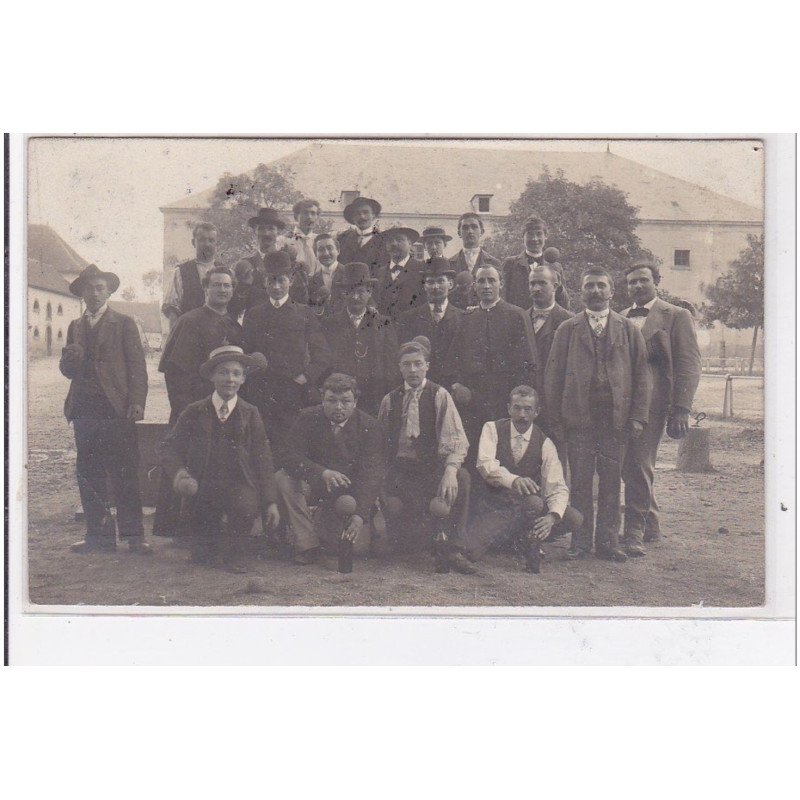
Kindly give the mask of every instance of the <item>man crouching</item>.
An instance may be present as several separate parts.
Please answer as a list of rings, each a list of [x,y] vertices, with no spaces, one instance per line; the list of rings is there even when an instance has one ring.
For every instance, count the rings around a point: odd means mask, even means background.
[[[383,509],[395,540],[421,533],[435,540],[437,572],[449,571],[449,541],[456,532],[465,533],[469,503],[470,475],[462,466],[469,446],[460,416],[449,392],[426,378],[430,363],[430,342],[425,336],[419,336],[400,347],[399,367],[405,383],[384,397],[380,407],[379,416],[388,467],[382,498]]]
[[[275,475],[294,549],[294,564],[305,565],[316,561],[322,545],[335,553],[342,538],[352,543],[354,555],[365,555],[370,545],[370,521],[378,496],[384,470],[378,423],[373,417],[357,408],[357,385],[354,377],[334,372],[322,385],[322,404],[302,411],[291,432],[283,469]],[[312,515],[308,504],[317,506],[316,516]]]
[[[257,366],[257,362],[238,347],[226,345],[215,349],[200,369],[201,375],[214,384],[214,391],[208,398],[192,403],[181,413],[175,426],[162,446],[162,464],[172,480],[175,491],[184,498],[183,507],[191,529],[191,561],[212,566],[219,558],[231,572],[246,573],[245,550],[247,538],[259,513],[265,511],[267,524],[272,527],[278,524],[279,516],[271,450],[258,408],[237,397],[247,370]],[[222,526],[223,514],[227,519],[226,530]]]
[[[568,506],[569,494],[555,445],[534,423],[539,407],[537,392],[531,387],[523,385],[512,389],[508,409],[510,418],[486,422],[483,427],[478,448],[477,469],[484,481],[476,501],[476,514],[469,527],[465,538],[456,540],[451,556],[451,565],[459,572],[471,574],[477,571],[473,563],[490,548],[516,540],[524,546],[527,570],[538,574],[542,554],[541,543],[558,535],[577,530],[583,520],[580,513]]]

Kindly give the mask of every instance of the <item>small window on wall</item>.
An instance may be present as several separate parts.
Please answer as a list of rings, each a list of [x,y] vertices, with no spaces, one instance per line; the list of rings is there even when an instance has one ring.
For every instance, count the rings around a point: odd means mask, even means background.
[[[63,338],[63,334],[61,330],[59,329],[57,334],[57,338],[58,340],[62,340]]]
[[[38,299],[34,300],[33,307],[33,312],[38,313],[40,312],[40,305]]]
[[[478,211],[481,213],[488,213],[490,210],[490,197],[478,197]]]
[[[61,304],[59,304],[57,308],[57,315],[63,315],[63,308]]]
[[[680,250],[676,249],[674,252],[674,267],[681,269],[690,269],[690,250]]]
[[[40,338],[38,337],[40,336],[38,327],[35,327],[33,333],[33,337],[36,339]]]

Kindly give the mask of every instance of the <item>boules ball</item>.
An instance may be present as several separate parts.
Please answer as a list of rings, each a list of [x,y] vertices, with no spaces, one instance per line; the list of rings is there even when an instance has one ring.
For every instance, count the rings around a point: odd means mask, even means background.
[[[540,515],[544,509],[544,502],[540,497],[534,494],[532,494],[525,497],[523,501],[526,510],[529,514]]]
[[[434,497],[430,502],[429,507],[430,513],[435,517],[443,518],[449,516],[450,512],[450,506],[442,499],[438,497]]]
[[[335,503],[335,512],[341,517],[346,518],[356,514],[357,506],[355,499],[350,495],[343,495],[338,497]]]
[[[192,476],[185,476],[178,481],[177,486],[177,491],[181,496],[188,497],[194,496],[198,490],[198,483]]]
[[[549,247],[544,250],[543,255],[544,261],[549,264],[555,263],[559,261],[560,256],[560,252],[557,248],[553,247]]]

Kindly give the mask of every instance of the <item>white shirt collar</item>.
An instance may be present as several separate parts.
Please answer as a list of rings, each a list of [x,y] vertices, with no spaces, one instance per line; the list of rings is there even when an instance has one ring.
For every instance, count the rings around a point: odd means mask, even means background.
[[[480,245],[473,248],[469,248],[465,247],[463,249],[465,253],[474,254],[476,254],[480,252]]]
[[[217,414],[219,416],[220,409],[223,403],[226,402],[215,390],[211,396],[211,400]],[[234,395],[234,397],[227,401],[228,407],[228,416],[232,413],[237,403],[238,395]]]
[[[538,308],[532,305],[531,314],[547,313],[553,310],[556,304],[554,299],[548,307],[544,308]]]
[[[396,267],[403,268],[411,258],[410,252],[402,261],[397,262],[393,260],[390,263],[390,270],[392,270]]]
[[[492,308],[498,304],[501,298],[497,298],[496,300],[492,302],[489,306],[484,306],[482,300],[479,307],[483,310],[488,310]]]
[[[282,298],[278,301],[275,301],[271,296],[269,299],[273,307],[279,308],[283,306],[289,299],[289,295],[287,294]]]
[[[512,442],[517,436],[522,435],[525,442],[529,442],[531,437],[532,432],[533,424],[530,425],[526,431],[521,434],[519,432],[512,422],[510,429]]]
[[[107,301],[94,313],[90,312],[87,307],[85,314],[91,321],[98,321],[107,310],[108,306]]]
[[[336,270],[339,265],[338,259],[329,267],[325,267],[320,261],[320,270],[327,274],[332,274]]]
[[[406,382],[404,380],[404,389],[406,393],[410,392],[414,392],[420,394],[425,387],[427,382],[427,377],[416,389],[412,387]]]
[[[528,257],[533,258],[538,260],[542,260],[543,258],[543,253],[535,254],[527,250],[527,248],[526,247],[525,252],[525,253]]]
[[[302,230],[296,225],[293,232],[294,237],[302,239],[310,239],[314,237],[313,231],[311,231],[307,234],[302,232]]]
[[[369,238],[375,234],[375,222],[371,227],[365,231],[364,231],[356,226],[354,228],[357,234],[362,238]]]
[[[366,309],[356,316],[347,310],[347,314],[352,322],[359,322],[363,319],[366,314]]]
[[[448,301],[446,297],[441,304],[441,312],[443,315],[446,311],[448,306]],[[430,302],[429,301],[428,305],[431,312],[433,313],[435,304]]]
[[[591,318],[600,319],[604,319],[609,316],[610,308],[608,308],[603,311],[596,312],[591,310],[587,308],[585,310],[587,315]]]
[[[635,308],[645,308],[649,310],[652,309],[653,306],[657,298],[658,297],[654,297],[651,301],[640,306],[636,303],[634,303],[632,307]]]

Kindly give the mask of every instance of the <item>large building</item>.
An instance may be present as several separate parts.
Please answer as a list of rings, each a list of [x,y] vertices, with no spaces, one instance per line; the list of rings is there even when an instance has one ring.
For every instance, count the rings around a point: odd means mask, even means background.
[[[663,289],[698,304],[703,300],[701,284],[711,284],[747,244],[746,236],[763,232],[763,214],[761,210],[609,152],[547,152],[497,148],[441,147],[323,141],[315,143],[271,163],[292,169],[295,188],[321,202],[323,216],[332,219],[336,228],[346,227],[342,214],[343,207],[359,194],[376,198],[382,203],[384,224],[402,223],[420,229],[428,225],[442,225],[455,237],[457,217],[471,208],[485,216],[487,227],[508,214],[510,204],[520,196],[528,180],[538,178],[545,169],[553,175],[562,170],[567,180],[582,184],[597,179],[621,189],[638,212],[640,223],[637,232],[643,244],[662,261]],[[164,259],[165,281],[176,263],[193,257],[190,226],[209,205],[214,186],[162,207],[164,222]],[[725,332],[730,344],[749,341],[749,333]],[[455,253],[460,243],[456,237],[449,250]]]
[[[69,284],[88,264],[48,226],[31,224],[28,228],[28,247],[27,251],[28,281],[27,338],[29,355],[33,357],[59,355],[66,341],[67,330],[70,322],[81,315],[81,301],[69,292]]]

